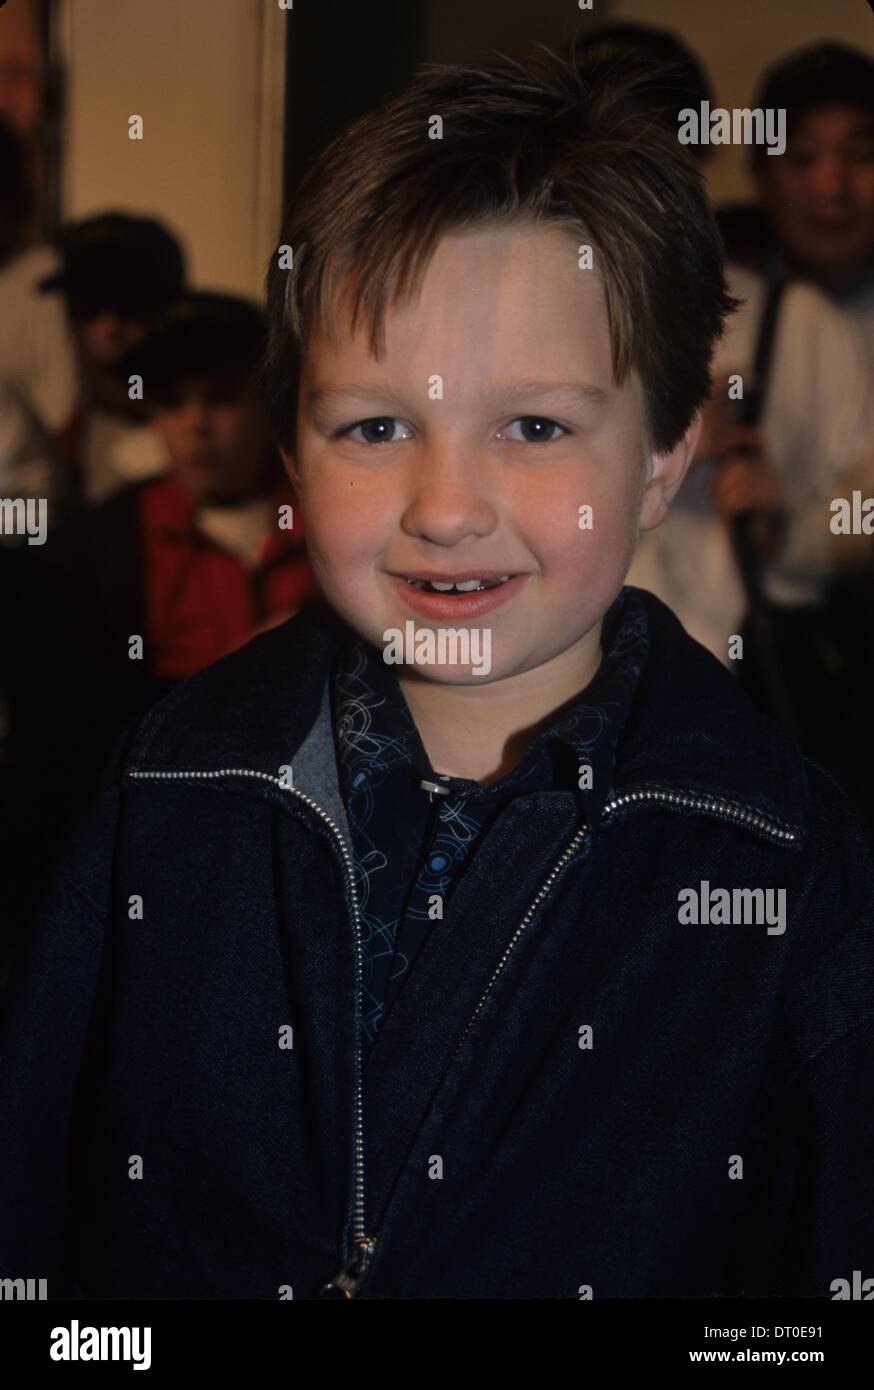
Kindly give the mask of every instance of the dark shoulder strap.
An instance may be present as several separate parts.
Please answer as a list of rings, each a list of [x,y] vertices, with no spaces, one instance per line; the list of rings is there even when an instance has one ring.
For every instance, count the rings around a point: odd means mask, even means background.
[[[753,361],[752,388],[745,395],[745,408],[743,412],[743,423],[750,425],[758,424],[763,411],[772,363],[773,351],[780,306],[788,281],[784,276],[770,282],[766,292],[765,301],[759,323]]]

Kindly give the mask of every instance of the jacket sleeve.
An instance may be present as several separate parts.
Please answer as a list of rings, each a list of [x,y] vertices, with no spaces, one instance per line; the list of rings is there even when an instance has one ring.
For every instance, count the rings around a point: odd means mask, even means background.
[[[0,1021],[0,1277],[46,1279],[50,1298],[68,1295],[74,1290],[72,1227],[72,1156],[83,1069],[103,957],[113,849],[120,791],[109,784],[78,820],[54,867],[50,869],[33,915],[24,932],[6,984]]]
[[[782,1282],[787,1294],[829,1298],[844,1297],[860,1299],[859,1285],[870,1278],[869,1295],[874,1298],[874,1041],[874,1019],[868,1021],[829,1044],[820,1055],[805,1064],[796,1080],[794,1114],[803,1121],[804,1129],[794,1187]]]
[[[866,836],[843,795],[819,769],[812,768],[811,835],[817,846],[793,979],[787,992],[785,1020],[797,1062],[784,1090],[785,1116],[775,1124],[783,1154],[779,1182],[770,1194],[775,1207],[785,1203],[786,1214],[779,1290],[788,1295],[835,1298],[837,1281],[874,1279],[874,930],[874,862]]]

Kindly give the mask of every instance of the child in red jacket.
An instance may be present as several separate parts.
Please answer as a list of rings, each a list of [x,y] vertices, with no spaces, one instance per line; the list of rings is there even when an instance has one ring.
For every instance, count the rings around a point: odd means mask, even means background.
[[[118,366],[126,389],[144,400],[166,445],[170,471],[128,486],[50,536],[47,544],[30,550],[25,597],[17,612],[12,679],[12,765],[5,777],[25,839],[30,820],[43,846],[48,821],[65,817],[96,777],[120,730],[170,688],[312,602],[317,591],[303,545],[300,512],[271,435],[257,371],[266,333],[262,310],[243,299],[211,293],[187,293],[164,311]]]

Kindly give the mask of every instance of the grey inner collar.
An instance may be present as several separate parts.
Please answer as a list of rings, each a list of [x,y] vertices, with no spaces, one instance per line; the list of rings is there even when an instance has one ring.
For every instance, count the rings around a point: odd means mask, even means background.
[[[319,714],[292,761],[293,786],[310,796],[338,825],[347,841],[352,842],[340,787],[335,748],[331,699],[331,680],[329,675],[325,681]]]

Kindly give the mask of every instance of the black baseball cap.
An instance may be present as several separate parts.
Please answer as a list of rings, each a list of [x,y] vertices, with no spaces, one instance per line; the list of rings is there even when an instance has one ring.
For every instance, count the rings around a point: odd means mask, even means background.
[[[266,317],[258,305],[243,298],[214,292],[190,291],[181,296],[151,323],[143,339],[125,354],[117,369],[125,377],[135,374],[142,376],[145,396],[158,400],[182,379],[200,376],[255,376],[266,342]]]
[[[84,321],[110,310],[137,321],[146,322],[162,311],[182,293],[185,281],[185,261],[179,241],[158,220],[119,213],[110,213],[69,224],[61,233],[57,246],[61,259],[59,270],[40,281],[39,289],[44,292],[60,290],[66,295],[72,318]]]

